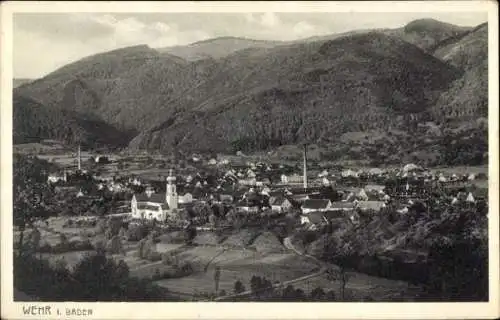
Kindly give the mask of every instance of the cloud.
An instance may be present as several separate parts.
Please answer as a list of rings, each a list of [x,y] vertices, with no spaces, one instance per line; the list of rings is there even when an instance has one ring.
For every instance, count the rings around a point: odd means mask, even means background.
[[[267,27],[276,27],[281,24],[281,22],[279,18],[276,14],[271,12],[268,12],[261,15],[260,20],[261,25]]]
[[[293,40],[312,36],[330,34],[365,28],[399,27],[417,18],[429,17],[460,25],[476,25],[487,20],[486,15],[479,13],[437,13],[433,14],[417,13],[401,13],[397,15],[386,13],[296,13],[255,12],[251,13],[155,13],[15,13],[14,18],[14,77],[40,77],[63,65],[89,55],[128,46],[146,44],[152,47],[163,47],[187,44],[219,36],[237,36],[257,39],[280,40]]]
[[[276,13],[271,12],[267,12],[262,14],[256,13],[249,13],[245,14],[245,17],[246,21],[252,24],[256,24],[263,27],[270,28],[277,27],[281,25],[282,23],[279,17]]]
[[[296,36],[300,37],[307,36],[311,36],[315,34],[316,28],[315,26],[311,24],[306,21],[301,21],[297,23],[296,23],[293,28],[293,32]]]

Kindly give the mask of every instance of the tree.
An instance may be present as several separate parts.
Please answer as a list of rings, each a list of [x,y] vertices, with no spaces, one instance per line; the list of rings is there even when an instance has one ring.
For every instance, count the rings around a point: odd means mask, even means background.
[[[340,296],[342,301],[344,301],[345,297],[345,290],[347,283],[349,279],[349,275],[347,272],[346,268],[341,266],[337,269],[335,269],[331,268],[327,270],[327,279],[333,282],[338,281],[340,282]]]
[[[237,294],[241,293],[245,291],[245,288],[243,284],[240,280],[237,280],[234,284],[234,293]]]
[[[310,296],[313,301],[320,301],[324,300],[326,294],[324,291],[321,287],[318,287],[311,291]]]
[[[13,158],[13,219],[14,225],[18,227],[20,233],[18,246],[19,250],[19,254],[23,254],[24,242],[24,232],[26,227],[31,227],[37,218],[47,218],[49,214],[46,201],[52,198],[52,191],[46,183],[47,179],[45,172],[51,168],[48,163],[37,158],[18,154],[15,154]]]
[[[121,239],[119,236],[115,235],[109,240],[106,246],[106,251],[113,254],[125,254],[125,251],[122,244]]]
[[[211,214],[209,217],[209,222],[212,228],[215,228],[217,224],[217,216],[216,218],[215,214]]]
[[[121,261],[117,263],[112,259],[106,257],[104,251],[99,251],[89,255],[83,259],[74,267],[73,278],[77,281],[78,285],[75,289],[78,293],[83,301],[104,301],[115,300],[123,297],[123,288],[128,279],[129,273],[129,269],[125,262]]]
[[[221,273],[221,270],[219,266],[218,266],[215,268],[214,275],[215,292],[216,294],[219,290],[219,285]]]

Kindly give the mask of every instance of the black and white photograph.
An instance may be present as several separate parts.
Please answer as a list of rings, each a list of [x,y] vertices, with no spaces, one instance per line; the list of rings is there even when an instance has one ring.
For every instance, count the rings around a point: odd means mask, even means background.
[[[12,121],[12,153],[1,155],[10,159],[12,175],[2,189],[11,187],[11,202],[2,198],[2,206],[12,205],[7,226],[2,219],[2,244],[8,231],[12,270],[10,286],[14,302],[23,302],[22,315],[92,317],[92,309],[32,310],[29,303],[54,302],[311,302],[489,302],[499,292],[492,292],[489,241],[492,212],[490,193],[493,179],[498,197],[498,177],[491,177],[491,135],[491,111],[489,67],[490,32],[498,33],[498,20],[492,26],[487,5],[474,10],[413,12],[369,11],[280,11],[277,2],[270,12],[262,2],[257,11],[115,11],[16,12],[11,15]]]

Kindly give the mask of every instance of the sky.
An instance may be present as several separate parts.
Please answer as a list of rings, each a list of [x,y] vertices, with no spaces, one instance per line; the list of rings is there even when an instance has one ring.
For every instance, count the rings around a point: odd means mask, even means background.
[[[67,64],[92,54],[129,46],[144,44],[154,48],[189,44],[198,41],[224,36],[232,36],[266,40],[292,40],[359,29],[382,28],[393,28],[400,27],[413,20],[423,18],[430,18],[463,26],[474,26],[487,21],[486,13],[455,12],[451,13],[442,12],[428,13],[324,13],[320,12],[300,13],[241,13],[15,13],[13,20],[13,72],[15,78],[39,78]]]

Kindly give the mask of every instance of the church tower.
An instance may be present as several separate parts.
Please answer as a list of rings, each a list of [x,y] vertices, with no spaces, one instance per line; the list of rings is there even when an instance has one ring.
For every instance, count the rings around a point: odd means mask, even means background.
[[[169,176],[167,177],[166,196],[166,201],[168,204],[170,210],[174,210],[178,208],[178,196],[176,190],[176,183],[175,185],[176,179],[174,175],[173,177],[173,170],[169,170]]]

